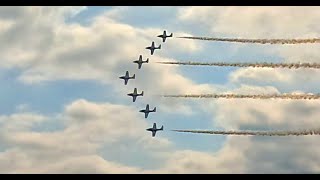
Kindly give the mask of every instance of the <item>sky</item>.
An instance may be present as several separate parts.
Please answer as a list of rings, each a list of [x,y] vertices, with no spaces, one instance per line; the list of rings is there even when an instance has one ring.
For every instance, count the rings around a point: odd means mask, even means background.
[[[306,100],[182,99],[167,99],[156,96],[160,94],[241,93],[247,94],[300,92],[311,93],[318,93],[318,87],[320,71],[313,69],[288,69],[180,66],[156,64],[157,61],[244,62],[319,62],[318,53],[320,49],[319,44],[283,45],[241,44],[222,42],[199,41],[175,38],[179,36],[199,36],[241,38],[314,38],[319,36],[320,7],[232,7],[180,6],[88,7],[0,7],[0,82],[2,86],[0,90],[0,173],[182,173],[320,173],[319,141],[316,136],[292,137],[252,137],[228,136],[179,133],[170,130],[175,129],[238,130],[295,130],[319,127],[319,102]],[[159,131],[153,139],[147,129],[154,123],[164,126],[164,131]],[[151,61],[139,70],[132,61],[137,60],[140,54]],[[156,113],[150,113],[147,119],[138,111],[147,105],[158,108]],[[137,77],[125,86],[123,80],[119,79],[127,70]],[[152,43],[162,44],[161,50],[156,50],[153,56],[144,48]],[[144,97],[138,97],[135,103],[127,94],[138,88],[138,92],[144,91]],[[164,30],[173,34],[174,38],[168,38],[164,44],[158,36]]]

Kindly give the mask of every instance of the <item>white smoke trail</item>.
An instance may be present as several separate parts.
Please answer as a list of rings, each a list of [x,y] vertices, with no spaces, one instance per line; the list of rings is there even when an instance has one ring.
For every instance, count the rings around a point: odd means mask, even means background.
[[[259,95],[251,95],[231,94],[200,94],[198,95],[194,94],[191,94],[187,95],[162,95],[162,97],[177,98],[220,98],[231,99],[240,98],[259,99],[296,99],[294,100],[305,99],[311,100],[314,99],[320,99],[320,94],[275,94],[263,95],[265,94]]]
[[[261,63],[228,63],[218,62],[214,63],[202,62],[190,62],[192,61],[186,62],[173,62],[170,61],[166,62],[156,62],[162,64],[182,65],[202,66],[223,66],[242,67],[251,67],[260,68],[264,67],[271,68],[289,68],[289,69],[293,68],[297,69],[298,68],[311,68],[320,69],[320,63],[265,63],[267,62]]]
[[[313,135],[320,135],[320,129],[313,129],[315,130],[310,130],[292,131],[250,131],[219,131],[201,130],[173,130],[171,131],[181,132],[198,133],[205,134],[224,135],[236,135],[249,136],[247,135],[256,136],[294,136]]]
[[[249,39],[231,38],[219,38],[201,37],[176,37],[179,38],[192,39],[199,40],[218,41],[232,42],[243,43],[250,43],[269,44],[297,44],[314,43],[320,43],[320,38],[301,39]]]

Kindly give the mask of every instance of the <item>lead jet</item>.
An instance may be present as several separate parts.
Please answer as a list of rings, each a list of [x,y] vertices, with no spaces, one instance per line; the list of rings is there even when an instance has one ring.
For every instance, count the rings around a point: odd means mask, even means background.
[[[151,55],[153,55],[155,49],[161,49],[161,44],[157,47],[155,47],[155,43],[153,41],[151,45],[151,46],[145,48],[148,49],[151,51]]]
[[[147,104],[146,107],[146,109],[143,109],[138,112],[142,112],[145,113],[145,118],[147,118],[149,113],[152,112],[156,112],[156,108],[155,106],[153,110],[149,110],[149,104]]]
[[[129,79],[135,79],[135,74],[131,77],[130,78],[129,73],[127,70],[125,76],[118,77],[121,79],[124,79],[124,84],[127,85]]]
[[[165,29],[162,35],[158,35],[157,37],[159,37],[163,39],[163,42],[165,42],[166,38],[169,37],[173,37],[173,33],[172,33],[168,36],[167,37],[166,32]]]
[[[151,128],[146,129],[147,131],[151,131],[152,133],[152,137],[155,137],[157,131],[163,131],[163,127],[162,125],[160,129],[157,129],[156,127],[156,123],[153,123],[153,127]]]
[[[146,61],[143,61],[142,59],[142,55],[140,55],[139,58],[139,60],[132,61],[134,62],[132,63],[137,63],[138,65],[138,69],[141,69],[142,64],[144,63],[148,63],[149,62],[149,58],[148,57]]]
[[[127,94],[128,96],[132,96],[133,98],[133,102],[135,102],[138,95],[139,96],[143,96],[144,92],[142,90],[141,94],[138,94],[137,92],[137,88],[134,88],[134,92],[132,93]]]

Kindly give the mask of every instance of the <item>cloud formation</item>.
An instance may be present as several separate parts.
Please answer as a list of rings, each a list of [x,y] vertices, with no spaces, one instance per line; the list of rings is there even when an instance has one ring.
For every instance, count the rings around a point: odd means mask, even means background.
[[[65,107],[65,111],[57,117],[63,120],[64,124],[64,128],[60,130],[50,131],[39,131],[32,129],[40,123],[54,119],[56,117],[47,117],[35,114],[15,114],[1,117],[1,128],[4,129],[1,133],[1,139],[2,145],[6,145],[6,150],[0,153],[2,167],[1,170],[4,173],[61,173],[113,173],[120,172],[127,173],[132,172],[135,168],[128,167],[115,162],[104,160],[99,153],[99,149],[108,144],[118,148],[125,143],[129,148],[137,148],[144,152],[146,156],[151,156],[151,150],[156,153],[172,147],[171,142],[164,138],[159,133],[157,139],[152,139],[145,130],[148,126],[144,119],[138,118],[133,108],[126,107],[121,105],[106,104],[97,104],[81,99],[73,102]],[[112,152],[110,149],[107,159],[112,157]],[[127,148],[125,152],[131,153]],[[91,166],[94,162],[97,165]],[[91,168],[84,168],[89,165]],[[119,152],[124,150],[118,149]],[[120,114],[115,112],[122,112]],[[135,144],[140,145],[136,147]]]
[[[1,68],[20,69],[19,81],[32,85],[61,80],[91,80],[111,85],[120,94],[128,93],[135,86],[147,92],[144,100],[156,100],[162,112],[171,113],[172,108],[181,113],[199,111],[211,115],[212,124],[222,129],[233,130],[287,130],[308,128],[318,126],[318,102],[297,102],[281,100],[264,101],[248,100],[224,100],[208,101],[190,106],[184,101],[165,101],[154,98],[152,94],[163,93],[215,93],[221,91],[215,84],[200,84],[183,75],[179,68],[158,66],[152,61],[176,61],[168,55],[175,52],[190,54],[201,51],[205,46],[198,42],[172,40],[163,45],[165,51],[161,51],[150,58],[151,62],[139,72],[133,62],[141,53],[145,58],[150,56],[145,48],[163,28],[140,28],[118,21],[115,11],[97,16],[89,24],[67,23],[65,21],[86,8],[80,7],[0,7],[0,38],[2,45],[0,44]],[[283,138],[265,137],[228,137],[218,152],[204,152],[185,149],[180,150],[164,133],[153,139],[144,129],[149,126],[148,122],[141,118],[133,107],[118,104],[90,102],[83,99],[78,99],[66,105],[64,111],[57,115],[48,116],[25,111],[15,114],[0,116],[1,134],[0,170],[4,173],[179,173],[312,173],[319,172],[318,140],[314,137],[287,137]],[[190,23],[197,28],[202,27],[217,36],[244,38],[312,38],[317,36],[318,28],[316,24],[320,16],[318,7],[183,7],[178,9],[176,21],[180,23]],[[304,89],[299,87],[308,86],[309,90],[317,90],[317,86],[311,86],[310,82],[317,82],[317,71],[295,70],[279,70],[244,68],[231,73],[224,89],[229,88],[227,92],[252,94],[259,93],[277,93],[285,91],[291,92]],[[305,60],[317,62],[318,46],[302,46],[291,46],[273,47],[265,51],[291,62]],[[138,76],[134,83],[125,88],[118,78],[126,69]],[[39,130],[44,123],[58,120],[62,127],[56,130]],[[176,35],[187,36],[191,30],[183,29]],[[133,164],[134,157],[139,158],[143,165]],[[157,166],[151,168],[150,162],[158,162]]]

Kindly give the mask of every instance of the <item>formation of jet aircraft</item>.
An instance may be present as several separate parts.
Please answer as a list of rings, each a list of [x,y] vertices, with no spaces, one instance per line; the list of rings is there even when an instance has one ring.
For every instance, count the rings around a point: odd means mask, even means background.
[[[127,85],[129,80],[130,79],[135,79],[135,74],[133,74],[130,78],[129,72],[127,70],[124,76],[120,76],[119,78],[124,80],[124,85]],[[139,112],[141,112],[145,114],[145,118],[148,118],[149,113],[152,112],[156,112],[156,107],[154,107],[151,111],[149,105],[150,104],[147,104],[145,109],[140,110]],[[146,129],[147,131],[151,131],[152,133],[152,137],[155,137],[157,131],[163,131],[163,126],[162,124],[161,128],[157,129],[156,124],[157,123],[153,123],[153,127]],[[132,97],[133,102],[135,102],[138,96],[142,96],[144,95],[144,91],[141,91],[140,95],[135,87],[133,93],[126,94]],[[143,63],[149,63],[149,58],[147,58],[144,62],[142,56],[143,55],[140,55],[138,60],[133,61],[133,63],[137,63],[138,65],[138,69],[141,69]],[[153,55],[156,49],[161,49],[161,44],[160,44],[156,47],[155,43],[156,42],[152,41],[151,46],[144,48],[150,50],[151,54],[152,55]],[[166,29],[165,31],[164,29],[163,34],[156,36],[162,38],[162,40],[163,44],[166,40],[166,38],[173,37],[173,33],[172,33],[169,35],[167,35]]]

